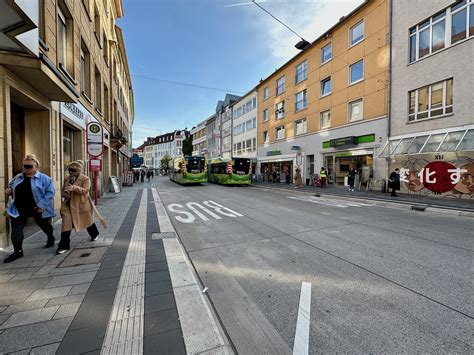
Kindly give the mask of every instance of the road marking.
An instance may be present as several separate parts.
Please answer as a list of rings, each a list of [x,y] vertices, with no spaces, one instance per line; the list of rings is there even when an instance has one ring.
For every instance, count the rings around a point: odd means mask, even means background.
[[[196,216],[203,221],[209,221],[211,216],[213,219],[222,220],[221,216],[234,218],[243,217],[243,215],[212,200],[208,200],[201,203],[193,202],[189,202],[184,206],[180,204],[174,203],[167,206],[168,211],[173,213],[176,220],[182,223],[192,223],[196,220]]]
[[[293,351],[293,355],[307,355],[309,351],[309,342],[310,320],[311,294],[311,283],[306,282],[302,282],[299,306],[297,320]]]
[[[327,199],[320,197],[313,197],[305,196],[303,197],[287,196],[287,198],[301,201],[324,205],[328,206],[341,208],[354,207],[371,206],[375,206],[372,204],[362,203],[350,201],[346,201],[334,199]]]
[[[161,233],[165,233],[174,232],[174,228],[173,228],[170,220],[160,197],[157,192],[156,188],[152,188],[153,200],[154,200],[157,217],[159,222],[160,230]]]

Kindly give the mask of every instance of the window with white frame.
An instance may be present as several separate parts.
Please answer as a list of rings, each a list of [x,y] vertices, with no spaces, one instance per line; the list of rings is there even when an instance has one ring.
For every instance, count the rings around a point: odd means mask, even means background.
[[[265,100],[269,98],[269,88],[267,87],[265,87],[263,91],[263,100]]]
[[[282,101],[276,104],[276,119],[282,119],[284,116],[284,109],[285,111],[284,105],[284,101]]]
[[[303,134],[307,132],[307,122],[306,118],[304,119],[302,119],[295,122],[295,135],[298,135]]]
[[[264,143],[268,143],[269,141],[269,133],[268,131],[264,131],[263,134],[263,139]]]
[[[306,89],[299,92],[295,95],[295,110],[298,111],[303,109],[307,107],[307,91]]]
[[[348,121],[351,122],[357,121],[363,119],[363,99],[359,99],[348,103]]]
[[[442,49],[450,46],[470,36],[474,36],[474,1],[470,0],[463,0],[441,11],[410,29],[409,34],[409,62],[413,62]]]
[[[297,84],[301,82],[306,79],[307,79],[308,69],[308,63],[306,59],[303,63],[299,64],[296,68],[295,79],[295,83]]]
[[[73,33],[73,29],[72,18],[63,0],[60,0],[58,4],[57,39],[58,47],[57,53],[59,66],[66,70],[70,77],[74,72],[74,66],[73,43],[72,39]],[[40,12],[44,10],[41,8]]]
[[[90,99],[91,95],[91,91],[90,68],[90,54],[87,48],[84,43],[81,40],[80,62],[81,64],[81,89],[83,93],[84,94]]]
[[[331,77],[329,77],[321,81],[321,97],[328,95],[331,93]]]
[[[350,46],[352,46],[360,42],[364,39],[364,22],[363,20],[358,23],[352,27],[350,29]]]
[[[327,128],[331,126],[331,114],[330,110],[326,110],[328,111],[321,112],[320,115],[320,128],[322,129]]]
[[[349,72],[350,84],[353,84],[363,80],[364,76],[364,65],[363,60],[361,60],[349,66]]]
[[[279,140],[284,139],[285,137],[285,127],[283,126],[281,126],[276,128],[276,139]]]
[[[263,121],[266,122],[269,120],[269,113],[268,109],[264,109],[266,110],[263,110]]]
[[[276,93],[277,96],[284,92],[285,90],[285,75],[277,80]]]
[[[413,121],[441,116],[454,112],[453,111],[453,78],[447,80],[435,83],[409,92],[409,114],[408,112],[409,121]]]
[[[321,49],[321,64],[323,64],[327,62],[332,59],[332,45],[333,44],[329,43]]]

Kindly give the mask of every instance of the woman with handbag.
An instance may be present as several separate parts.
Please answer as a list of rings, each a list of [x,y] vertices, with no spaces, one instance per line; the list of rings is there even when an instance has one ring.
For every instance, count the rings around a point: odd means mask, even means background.
[[[83,168],[83,163],[80,159],[71,163],[68,168],[69,174],[64,180],[63,199],[60,212],[62,219],[61,239],[58,245],[57,254],[62,254],[70,249],[70,237],[72,229],[78,232],[87,229],[92,241],[97,240],[99,233],[98,229],[94,221],[94,212],[96,213],[102,225],[106,228],[107,224],[98,213],[90,198],[89,193],[91,184],[89,179],[86,175],[82,174]]]

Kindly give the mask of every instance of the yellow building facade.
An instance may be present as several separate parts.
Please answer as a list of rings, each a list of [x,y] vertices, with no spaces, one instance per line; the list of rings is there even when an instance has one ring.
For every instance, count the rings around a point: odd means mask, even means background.
[[[57,192],[54,201],[54,208],[60,207],[62,182],[69,162],[78,159],[88,162],[85,128],[88,122],[100,122],[104,129],[104,149],[99,184],[102,192],[110,175],[120,176],[122,170],[128,170],[128,159],[131,155],[128,147],[133,119],[133,92],[122,33],[114,22],[123,15],[121,0],[30,0],[34,5],[20,10],[12,5],[10,18],[17,21],[12,28],[22,29],[29,38],[23,42],[12,32],[2,29],[2,39],[0,47],[0,139],[3,143],[0,158],[0,183],[5,189],[12,177],[21,171],[22,159],[27,154],[35,154],[41,163],[40,170],[52,177]],[[8,245],[6,218],[0,218],[0,247]],[[7,201],[4,195],[0,193],[0,210],[4,213]]]
[[[264,180],[275,170],[282,176],[289,173],[292,179],[295,169],[300,168],[307,182],[323,166],[329,170],[329,182],[342,184],[350,166],[359,170],[359,181],[367,182],[370,178],[382,177],[385,173],[385,161],[375,162],[376,150],[386,135],[387,125],[389,74],[389,0],[369,0],[342,19],[308,47],[258,84],[258,169]]]

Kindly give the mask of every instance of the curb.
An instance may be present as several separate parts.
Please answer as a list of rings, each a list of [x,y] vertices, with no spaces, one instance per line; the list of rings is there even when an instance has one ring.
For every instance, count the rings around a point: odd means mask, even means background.
[[[370,203],[378,206],[401,209],[407,208],[411,210],[425,211],[463,217],[474,218],[474,212],[448,207],[444,208],[421,203],[415,203],[399,201],[390,201],[373,198],[350,196],[327,193],[323,193],[319,196],[323,197],[336,199],[337,198],[357,202]],[[284,192],[306,194],[314,196],[314,192],[281,189],[267,186],[251,185],[251,187],[256,188],[267,189]]]

